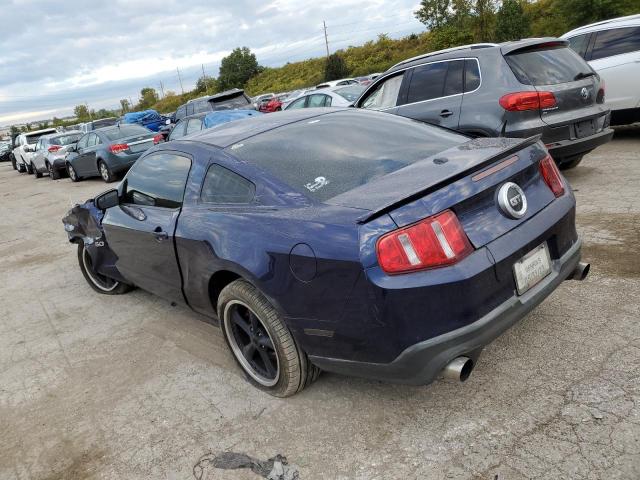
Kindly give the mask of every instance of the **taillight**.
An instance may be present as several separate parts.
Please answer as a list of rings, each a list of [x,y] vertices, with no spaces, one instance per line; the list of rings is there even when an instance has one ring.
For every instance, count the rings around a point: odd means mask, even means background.
[[[604,103],[605,99],[605,82],[602,78],[600,82],[600,87],[597,94],[596,101],[599,105],[600,104]]]
[[[450,209],[433,216],[422,220],[409,226],[394,231],[384,235],[377,242],[377,255],[380,266],[387,274],[397,274],[426,269],[441,267],[456,263],[474,250],[455,214]]]
[[[53,145],[48,148],[48,152],[54,153],[61,149],[62,147],[58,145]]]
[[[553,93],[544,91],[540,92],[534,91],[528,91],[526,92],[517,92],[504,95],[499,99],[499,103],[506,111],[521,111],[545,109],[556,107],[556,99]]]
[[[113,153],[119,153],[124,151],[128,149],[129,145],[125,143],[123,144],[114,144],[110,145],[109,150]]]
[[[164,138],[162,134],[158,134],[153,137],[153,138],[154,145],[158,145],[157,144],[164,141]]]
[[[565,191],[563,179],[555,162],[551,156],[548,155],[540,161],[539,168],[545,182],[554,194],[556,198],[563,195]]]

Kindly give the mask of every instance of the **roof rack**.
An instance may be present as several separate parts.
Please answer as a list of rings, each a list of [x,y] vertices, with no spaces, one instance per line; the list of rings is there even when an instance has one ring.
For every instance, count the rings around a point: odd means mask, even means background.
[[[416,56],[402,61],[392,66],[390,69],[392,69],[398,66],[409,63],[414,61],[433,56],[460,50],[471,50],[494,47],[500,46],[495,43],[477,43],[475,44],[470,44],[431,52],[421,55]]]

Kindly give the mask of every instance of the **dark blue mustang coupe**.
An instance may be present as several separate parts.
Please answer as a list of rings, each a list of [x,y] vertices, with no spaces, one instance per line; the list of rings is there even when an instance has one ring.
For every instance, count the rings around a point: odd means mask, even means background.
[[[566,279],[583,279],[589,266],[580,262],[580,243],[574,224],[575,198],[539,139],[474,139],[402,117],[362,110],[306,109],[231,123],[153,147],[139,158],[118,187],[72,209],[63,221],[71,241],[78,244],[79,265],[90,286],[100,293],[118,294],[137,286],[219,321],[233,355],[252,383],[275,396],[289,396],[301,390],[324,370],[400,383],[427,384],[440,375],[465,380],[484,346],[528,313]]]

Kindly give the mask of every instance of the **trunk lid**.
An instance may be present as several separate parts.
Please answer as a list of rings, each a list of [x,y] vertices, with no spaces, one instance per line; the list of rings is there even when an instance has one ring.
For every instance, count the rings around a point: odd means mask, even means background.
[[[479,138],[441,152],[426,159],[331,199],[325,203],[366,209],[370,211],[360,217],[359,222],[363,224],[387,212],[398,227],[403,227],[448,209],[455,212],[473,246],[479,248],[529,219],[550,203],[555,197],[542,178],[537,164],[547,153],[536,137],[527,139]],[[520,186],[527,198],[527,209],[525,215],[518,219],[509,218],[498,206],[497,191],[507,182],[513,182]]]

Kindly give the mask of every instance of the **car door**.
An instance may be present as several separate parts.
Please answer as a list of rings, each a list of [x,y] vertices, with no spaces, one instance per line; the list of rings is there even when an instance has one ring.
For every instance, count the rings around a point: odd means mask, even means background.
[[[464,60],[457,60],[433,62],[415,67],[406,73],[411,76],[406,80],[407,90],[400,100],[396,113],[402,116],[454,129],[458,128],[462,101]]]
[[[76,147],[75,155],[69,158],[69,160],[72,164],[77,174],[80,174],[80,170],[84,153],[86,151],[89,138],[89,134],[84,134],[79,140]]]
[[[120,187],[120,205],[109,209],[106,213],[102,222],[107,242],[118,258],[116,266],[120,272],[127,280],[144,289],[171,301],[184,303],[182,292],[182,283],[174,246],[175,231],[183,200],[185,186],[191,165],[191,157],[173,152],[158,152],[146,156],[138,160],[124,178]]]
[[[99,143],[98,136],[93,132],[88,134],[88,138],[86,148],[83,149],[82,155],[79,161],[79,170],[76,171],[80,176],[87,175],[98,175],[96,156],[96,152]]]
[[[605,81],[605,101],[608,107],[614,110],[633,108],[637,107],[640,100],[640,89],[638,89],[638,75],[640,71],[640,27],[624,27],[605,30],[594,33],[595,39],[592,39],[587,58],[592,68],[598,72]]]

